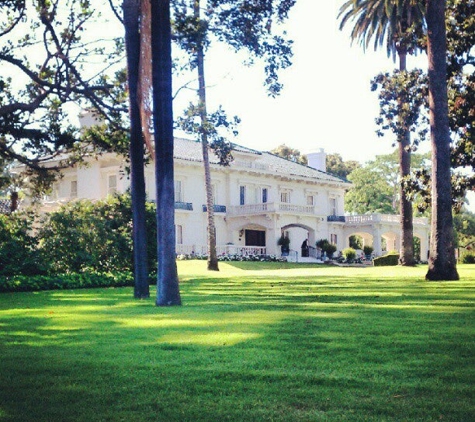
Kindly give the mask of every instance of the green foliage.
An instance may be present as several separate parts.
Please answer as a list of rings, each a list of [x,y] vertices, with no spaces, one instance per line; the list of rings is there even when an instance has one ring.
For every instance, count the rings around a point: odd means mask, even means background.
[[[342,250],[342,254],[347,261],[350,261],[355,259],[356,257],[356,250],[350,247]]]
[[[282,144],[270,151],[270,152],[280,157],[287,159],[287,160],[295,162],[306,165],[308,162],[306,155],[302,155],[298,149],[291,148],[284,144]]]
[[[351,213],[361,214],[372,213],[395,214],[399,213],[399,163],[397,149],[393,153],[376,156],[375,159],[356,169],[348,176],[348,180],[352,182],[353,186],[349,190],[345,196],[345,210]],[[422,168],[426,168],[429,162],[429,158],[428,154],[419,154],[413,153],[411,159],[413,167]],[[410,198],[417,206],[421,200],[420,195],[414,195]]]
[[[74,273],[86,271],[102,272],[113,271],[131,271],[133,258],[132,247],[132,229],[131,200],[129,194],[111,197],[106,200],[93,203],[87,200],[78,201],[64,205],[61,209],[46,216],[38,233],[39,244],[45,261],[48,265],[51,273]],[[156,235],[154,205],[148,204],[147,209],[148,256],[150,269],[156,268]]]
[[[363,248],[363,253],[366,255],[371,255],[374,250],[374,248],[372,246],[366,245]]]
[[[319,248],[324,252],[326,253],[329,258],[331,258],[333,254],[337,249],[337,246],[331,243],[326,239],[321,239],[316,242],[317,249],[318,248]]]
[[[466,251],[464,252],[463,252],[459,260],[461,264],[475,264],[475,252],[471,251]]]
[[[394,134],[393,147],[399,142],[403,141],[407,133],[415,134],[417,137],[411,137],[412,145],[412,149],[415,149],[422,141],[426,140],[428,132],[428,115],[423,111],[427,110],[427,77],[421,70],[417,69],[418,70],[406,71],[395,70],[391,75],[390,73],[380,74],[373,79],[371,87],[372,91],[379,91],[378,97],[380,104],[380,117],[375,120],[380,128],[377,133],[380,137],[384,136],[384,132],[390,132]]]
[[[290,238],[287,236],[281,235],[281,236],[278,240],[277,244],[280,246],[283,246],[285,248],[289,247],[290,243]]]
[[[343,179],[347,179],[348,175],[357,168],[361,167],[361,164],[357,161],[349,160],[351,161],[343,161],[343,160],[340,154],[334,153],[336,154],[327,154],[326,159],[326,170],[327,172]]]
[[[42,181],[46,180],[44,174],[49,170],[53,171],[81,160],[84,154],[91,154],[92,148],[84,148],[81,130],[72,123],[76,120],[77,108],[70,106],[93,107],[109,121],[126,120],[127,108],[123,102],[126,90],[125,85],[116,72],[122,51],[120,42],[116,42],[106,33],[101,35],[101,42],[96,42],[92,34],[112,16],[110,9],[91,4],[90,0],[73,0],[65,2],[10,0],[1,0],[0,5],[0,73],[0,156],[24,165]],[[46,158],[55,159],[47,166],[42,165]],[[65,156],[64,151],[72,152]],[[16,79],[21,76],[21,83]],[[22,178],[30,179],[29,175]]]
[[[349,237],[349,246],[354,249],[362,249],[363,240],[361,236],[357,235],[353,235]]]
[[[379,257],[375,258],[373,261],[373,265],[376,266],[397,266],[398,264],[399,258],[399,254],[390,252],[389,254]]]
[[[33,212],[24,212],[22,213],[14,213],[6,215],[0,213],[0,275],[7,276],[17,274],[31,275],[38,274],[43,274],[47,271],[47,266],[41,258],[40,252],[38,251],[36,241],[32,234],[32,229],[34,218]]]
[[[78,289],[87,288],[134,286],[134,281],[132,273],[97,273],[89,272],[87,273],[77,273],[54,275],[45,275],[27,276],[23,275],[5,276],[0,276],[0,292],[21,292],[28,291]],[[152,283],[156,280],[149,280]]]
[[[385,179],[383,174],[374,169],[367,167],[362,167],[355,170],[348,176],[348,180],[352,182],[353,185],[345,196],[345,211],[358,214],[372,213],[395,214],[396,212],[393,206],[393,191]]]

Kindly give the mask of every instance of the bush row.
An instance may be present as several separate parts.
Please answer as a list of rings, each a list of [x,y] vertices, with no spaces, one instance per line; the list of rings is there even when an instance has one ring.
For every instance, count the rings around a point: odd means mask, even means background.
[[[47,275],[92,272],[128,272],[133,270],[131,195],[125,194],[94,203],[84,200],[66,204],[59,209],[40,218],[30,211],[0,216],[0,276],[18,275]],[[156,268],[156,225],[155,208],[153,204],[147,204],[146,211],[148,264],[150,269]]]
[[[134,281],[132,273],[84,273],[82,274],[68,274],[52,276],[43,275],[29,276],[20,275],[10,276],[0,276],[0,292],[21,292],[30,291],[72,289],[107,287],[113,287],[134,286]]]
[[[470,251],[466,251],[461,254],[459,261],[464,264],[475,264],[475,252]]]

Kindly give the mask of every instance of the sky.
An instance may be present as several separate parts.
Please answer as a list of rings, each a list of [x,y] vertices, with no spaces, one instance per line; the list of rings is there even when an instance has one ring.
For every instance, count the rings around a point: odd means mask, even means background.
[[[338,153],[346,160],[356,160],[364,163],[378,155],[393,152],[391,134],[377,138],[375,119],[379,113],[377,93],[370,90],[370,80],[380,72],[390,72],[398,65],[388,58],[384,48],[375,53],[372,46],[365,52],[357,42],[352,45],[347,31],[340,31],[337,13],[344,0],[297,0],[286,25],[288,37],[294,41],[293,65],[280,73],[284,87],[280,96],[276,98],[268,97],[263,86],[264,76],[263,67],[257,64],[251,68],[243,66],[240,57],[222,46],[216,47],[209,51],[206,58],[206,65],[208,110],[222,106],[230,116],[236,115],[240,117],[239,137],[233,140],[238,144],[255,149],[268,151],[282,144],[298,149],[303,154],[323,148],[327,153]],[[408,67],[427,67],[426,57],[419,56],[414,59],[408,58]],[[175,115],[184,100],[178,95]]]

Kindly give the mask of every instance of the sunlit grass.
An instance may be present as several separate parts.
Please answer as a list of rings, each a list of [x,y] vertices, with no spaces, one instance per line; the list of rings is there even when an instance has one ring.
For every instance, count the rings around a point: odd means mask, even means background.
[[[155,308],[154,299],[134,301],[131,288],[0,294],[0,421],[73,421],[436,421],[475,421],[475,266],[459,266],[460,282],[424,282],[426,267],[342,268],[281,263],[220,263],[220,272],[207,272],[205,261],[179,261],[179,269],[183,307]]]

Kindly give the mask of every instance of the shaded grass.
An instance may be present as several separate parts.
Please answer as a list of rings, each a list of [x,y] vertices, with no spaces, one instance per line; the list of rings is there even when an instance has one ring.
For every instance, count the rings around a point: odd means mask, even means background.
[[[460,282],[431,283],[423,281],[427,267],[405,268],[342,268],[274,263],[220,263],[220,272],[206,272],[204,261],[179,261],[183,307],[161,308],[153,307],[153,300],[136,301],[130,288],[0,294],[0,421],[364,421],[475,421],[475,266],[459,266]]]

